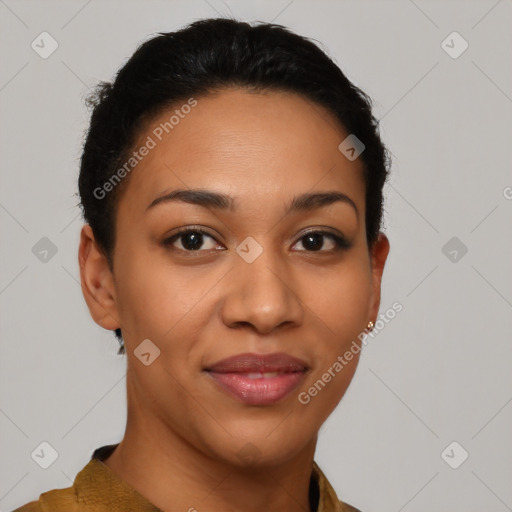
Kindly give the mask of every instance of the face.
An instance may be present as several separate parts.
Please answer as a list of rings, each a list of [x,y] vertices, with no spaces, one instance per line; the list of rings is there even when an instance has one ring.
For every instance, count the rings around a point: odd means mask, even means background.
[[[92,242],[87,246],[88,230],[83,231],[80,252],[82,280],[91,312],[97,323],[108,329],[122,328],[127,353],[132,405],[148,425],[161,425],[206,454],[239,466],[245,464],[244,450],[254,450],[262,462],[286,460],[308,445],[344,394],[354,374],[359,356],[360,334],[378,314],[382,271],[389,247],[386,237],[382,233],[372,252],[367,249],[365,225],[365,191],[362,160],[349,161],[337,148],[348,135],[324,109],[294,94],[281,92],[253,93],[235,89],[197,98],[197,104],[167,132],[153,131],[171,118],[175,109],[161,113],[141,137],[139,147],[151,137],[156,144],[132,171],[118,203],[113,275]],[[206,194],[168,196],[178,190],[199,190],[226,196],[212,199]],[[350,349],[354,356],[339,369],[340,358]],[[146,366],[136,355],[142,340],[145,354]],[[221,364],[225,359],[240,355],[244,357]],[[323,194],[306,200],[302,195]]]

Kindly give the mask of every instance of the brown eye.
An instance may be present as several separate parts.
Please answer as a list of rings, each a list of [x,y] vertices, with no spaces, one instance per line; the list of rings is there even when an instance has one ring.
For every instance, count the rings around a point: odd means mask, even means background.
[[[163,244],[167,247],[171,246],[176,249],[189,252],[194,251],[215,249],[218,245],[213,237],[207,233],[201,230],[188,228],[190,229],[185,229],[164,240]],[[178,241],[181,246],[182,247],[175,245]],[[204,247],[205,243],[207,247]]]
[[[348,249],[351,245],[346,239],[328,231],[312,231],[301,237],[298,243],[301,242],[306,251],[315,252],[330,252],[344,249]],[[326,250],[325,248],[325,238],[327,238],[331,241]]]

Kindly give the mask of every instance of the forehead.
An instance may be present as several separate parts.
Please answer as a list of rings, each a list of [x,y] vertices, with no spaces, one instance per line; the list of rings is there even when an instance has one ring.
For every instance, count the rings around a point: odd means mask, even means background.
[[[337,148],[348,134],[327,109],[296,94],[274,91],[254,93],[239,89],[231,89],[184,101],[162,111],[146,125],[133,150],[146,146],[150,148],[136,165],[130,175],[129,184],[120,202],[127,201],[137,210],[139,202],[145,207],[160,193],[176,188],[208,188],[257,202],[266,198],[282,196],[286,199],[295,193],[301,193],[316,187],[336,189],[357,197],[364,197],[363,165],[360,159],[349,161]]]

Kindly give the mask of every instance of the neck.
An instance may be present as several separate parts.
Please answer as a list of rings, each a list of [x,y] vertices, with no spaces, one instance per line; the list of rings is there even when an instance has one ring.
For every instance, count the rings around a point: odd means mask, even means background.
[[[241,510],[252,512],[264,510],[268,512],[310,512],[309,487],[317,438],[313,438],[304,448],[292,457],[278,463],[256,464],[249,466],[241,466],[207,454],[176,433],[158,417],[145,414],[130,414],[130,402],[127,426],[123,440],[104,464],[162,511],[181,510],[192,512],[224,511]],[[142,424],[139,418],[145,418]]]

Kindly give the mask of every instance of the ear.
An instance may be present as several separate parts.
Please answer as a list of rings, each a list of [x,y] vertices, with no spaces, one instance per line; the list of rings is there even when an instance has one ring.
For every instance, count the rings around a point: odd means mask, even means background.
[[[381,284],[384,267],[390,248],[389,240],[384,233],[380,232],[379,233],[378,237],[373,247],[372,247],[370,256],[371,258],[372,284],[372,293],[369,317],[368,319],[376,323],[376,321],[380,305],[381,295]]]
[[[83,294],[93,320],[102,327],[108,330],[114,330],[120,327],[113,276],[105,256],[96,243],[92,228],[88,225],[84,225],[81,231],[78,257],[79,261],[81,284]]]

